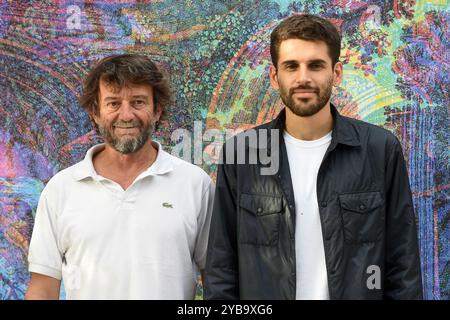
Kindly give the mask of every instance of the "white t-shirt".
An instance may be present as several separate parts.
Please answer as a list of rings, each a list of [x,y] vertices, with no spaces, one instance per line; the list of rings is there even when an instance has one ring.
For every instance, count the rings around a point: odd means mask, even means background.
[[[308,141],[300,140],[293,137],[285,131],[284,136],[288,157],[296,208],[295,239],[296,265],[296,299],[301,300],[328,300],[329,296],[326,265],[320,218],[316,190],[317,174],[326,151],[331,142],[331,132],[318,140]]]
[[[29,271],[63,280],[67,299],[193,299],[195,295],[197,269],[204,269],[214,190],[210,177],[200,168],[166,153],[157,143],[159,150],[155,161],[147,170],[140,174],[125,192],[119,184],[96,174],[91,158],[103,145],[91,147],[83,161],[58,173],[48,183],[40,196],[29,252]]]

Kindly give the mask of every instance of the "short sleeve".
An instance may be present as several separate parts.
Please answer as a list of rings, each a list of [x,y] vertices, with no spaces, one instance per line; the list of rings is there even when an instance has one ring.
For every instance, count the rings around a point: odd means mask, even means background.
[[[56,221],[56,213],[53,209],[48,198],[48,189],[45,188],[41,194],[38,205],[31,239],[28,254],[29,271],[35,273],[41,274],[61,280],[62,274],[62,260],[63,254],[58,247]]]
[[[206,260],[206,254],[209,234],[214,196],[215,189],[213,181],[208,177],[209,182],[203,193],[201,201],[201,207],[200,212],[198,216],[198,231],[194,254],[194,259],[199,269],[202,270],[205,268]]]

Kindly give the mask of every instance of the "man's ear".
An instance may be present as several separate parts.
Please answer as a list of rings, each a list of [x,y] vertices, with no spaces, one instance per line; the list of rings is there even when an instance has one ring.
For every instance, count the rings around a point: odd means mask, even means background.
[[[99,109],[98,100],[96,101],[94,101],[93,106],[92,104],[91,108],[89,112],[89,115],[93,122],[98,126],[99,124],[99,115],[100,111]]]
[[[90,115],[91,118],[94,123],[98,125],[99,123],[99,119],[97,115],[96,116],[95,112],[92,112]]]
[[[276,67],[272,64],[270,66],[269,72],[270,82],[272,87],[277,90],[279,89],[279,85],[278,80],[277,71]]]
[[[333,79],[333,84],[334,86],[338,86],[341,82],[343,77],[343,66],[341,62],[337,62],[334,67],[333,74],[334,72]]]
[[[100,123],[100,116],[101,115],[97,114],[96,110],[92,110],[89,114],[90,117],[92,122],[95,126],[99,127]]]
[[[158,103],[157,103],[155,108],[154,117],[153,116],[154,120],[155,121],[159,121],[160,118],[163,112],[163,107]]]

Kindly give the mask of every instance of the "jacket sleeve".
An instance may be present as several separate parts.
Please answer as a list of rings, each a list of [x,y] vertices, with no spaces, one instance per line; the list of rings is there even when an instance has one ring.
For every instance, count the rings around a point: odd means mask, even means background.
[[[216,188],[213,209],[207,254],[205,274],[204,275],[204,299],[239,299],[238,261],[237,254],[237,217],[236,194],[236,164],[227,164],[224,152],[226,148],[224,144],[221,158],[224,158],[223,164],[218,165]]]
[[[386,169],[386,247],[385,270],[385,281],[384,285],[385,299],[423,299],[420,262],[417,232],[414,211],[407,170],[401,147],[399,142],[395,137],[395,141],[390,153]]]

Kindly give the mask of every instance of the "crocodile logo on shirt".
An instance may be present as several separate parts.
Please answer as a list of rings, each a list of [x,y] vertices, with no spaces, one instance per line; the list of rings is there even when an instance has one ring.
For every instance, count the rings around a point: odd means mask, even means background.
[[[173,208],[172,204],[168,203],[169,202],[166,202],[162,203],[162,206],[166,208]]]

